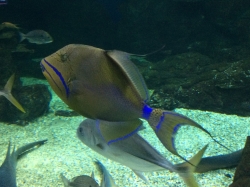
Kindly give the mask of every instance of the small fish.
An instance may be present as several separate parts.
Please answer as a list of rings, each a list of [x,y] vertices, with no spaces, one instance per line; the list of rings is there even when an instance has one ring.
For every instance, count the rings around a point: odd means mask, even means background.
[[[98,183],[94,180],[95,179],[91,177],[86,175],[83,175],[75,177],[72,179],[71,180],[71,181],[66,178],[62,173],[60,176],[63,182],[64,186],[65,187],[99,187]]]
[[[43,30],[35,30],[31,31],[26,34],[24,34],[20,32],[20,42],[21,42],[26,39],[31,43],[38,44],[45,44],[53,42],[53,38],[51,37],[49,33]]]
[[[16,187],[16,171],[17,159],[25,154],[29,150],[36,146],[39,146],[44,144],[47,140],[43,140],[31,143],[30,143],[15,150],[15,146],[14,148],[12,152],[11,153],[10,147],[11,147],[10,143],[9,143],[7,152],[6,157],[3,163],[0,168],[0,186],[3,187]]]
[[[71,109],[88,118],[119,122],[135,120],[141,118],[147,120],[150,126],[154,131],[159,139],[169,151],[185,160],[182,156],[178,154],[174,144],[175,136],[179,128],[184,125],[188,125],[196,127],[208,134],[212,139],[218,143],[206,129],[194,121],[183,115],[170,111],[159,109],[151,108],[147,103],[150,99],[147,87],[143,78],[136,66],[130,60],[131,55],[125,52],[114,50],[109,51],[86,45],[75,44],[71,44],[66,46],[42,60],[40,64],[44,75],[55,92]],[[111,143],[110,140],[118,137],[128,135],[138,128],[135,124],[131,123],[136,126],[129,126],[129,128],[124,128],[122,132],[112,134],[108,134],[104,137],[107,142]]]
[[[23,108],[16,99],[12,96],[11,92],[14,81],[15,75],[14,73],[9,79],[4,87],[5,88],[1,91],[0,92],[0,97],[1,95],[3,96],[9,100],[14,106],[24,113],[25,113],[25,110]]]
[[[207,147],[206,146],[200,151],[189,161],[192,165],[188,163],[179,164],[178,166],[174,165],[170,162],[164,157],[145,140],[137,133],[139,129],[128,136],[117,139],[114,139],[112,144],[109,144],[104,140],[103,135],[109,131],[111,133],[119,133],[119,129],[127,128],[127,123],[139,123],[141,128],[142,124],[141,120],[137,120],[128,122],[111,122],[98,120],[86,119],[79,126],[77,130],[77,136],[82,142],[93,150],[109,159],[113,160],[126,166],[130,168],[136,174],[142,179],[147,182],[147,179],[143,176],[142,172],[149,172],[167,170],[173,171],[178,173],[189,187],[199,186],[198,185],[194,178],[193,173],[195,167],[199,162]],[[102,132],[101,129],[106,129]]]
[[[2,24],[1,22],[0,29],[0,30],[4,28],[16,29],[17,30],[21,28],[17,27],[17,25],[9,22],[3,22]]]
[[[117,187],[113,178],[103,164],[98,160],[96,160],[95,163],[102,176],[101,178],[102,178],[100,187]]]

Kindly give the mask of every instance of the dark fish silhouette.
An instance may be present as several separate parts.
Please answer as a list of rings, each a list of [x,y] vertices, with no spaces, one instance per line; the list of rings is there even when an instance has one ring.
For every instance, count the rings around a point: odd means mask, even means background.
[[[42,145],[48,140],[40,140],[42,141],[33,142],[21,147],[16,150],[15,151],[15,147],[11,153],[11,147],[10,143],[9,143],[7,152],[6,157],[3,163],[0,168],[0,186],[3,187],[16,187],[16,171],[17,159],[28,151],[33,147]]]
[[[202,130],[212,137],[210,133],[194,121],[180,114],[174,112],[151,108],[147,103],[149,100],[149,95],[147,87],[142,76],[136,66],[130,61],[128,53],[116,50],[108,51],[90,46],[84,45],[72,44],[64,47],[41,61],[41,66],[44,76],[46,77],[52,88],[56,93],[69,107],[85,117],[110,121],[129,121],[141,118],[146,119],[151,127],[165,147],[171,152],[183,158],[177,152],[174,145],[175,134],[182,125],[187,125],[194,126]],[[105,140],[110,144],[113,142],[111,140],[128,135],[137,129],[139,124],[129,122],[127,127],[113,134],[105,133]]]
[[[25,110],[23,108],[16,99],[12,96],[11,92],[14,81],[15,75],[14,73],[8,80],[5,86],[4,85],[4,89],[0,91],[0,97],[1,95],[3,96],[9,100],[13,105],[21,111],[25,113]]]
[[[72,178],[74,179],[69,180],[62,174],[60,175],[62,180],[64,184],[64,187],[99,187],[98,183],[94,180],[95,179],[91,177],[86,175],[83,175]]]
[[[110,145],[104,140],[103,135],[106,136],[99,130],[104,128],[108,131],[102,131],[106,133],[111,130],[113,130],[109,133],[116,133],[118,128],[123,128],[127,126],[127,123],[143,123],[139,120],[131,122],[110,122],[98,120],[87,119],[82,122],[78,128],[77,133],[78,137],[82,142],[95,151],[104,156],[110,159],[120,163],[128,167],[142,179],[147,181],[141,172],[149,172],[166,170],[166,169],[171,171],[176,172],[180,175],[186,184],[191,187],[198,186],[198,185],[194,178],[193,173],[195,167],[199,162],[201,158],[207,147],[207,145],[193,157],[189,162],[193,164],[185,163],[177,165],[174,165],[170,162],[164,157],[136,132],[124,138],[116,140]]]

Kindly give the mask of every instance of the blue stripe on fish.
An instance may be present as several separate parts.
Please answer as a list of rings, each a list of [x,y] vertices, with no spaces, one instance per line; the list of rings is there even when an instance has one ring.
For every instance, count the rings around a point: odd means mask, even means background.
[[[149,106],[145,104],[142,111],[142,118],[148,120],[149,119],[151,114],[153,110],[153,109],[149,107]]]
[[[163,112],[161,118],[160,116],[160,120],[156,127],[156,130],[154,131],[158,132],[160,130],[162,123],[163,122],[165,118],[164,114],[168,112]]]
[[[123,140],[137,133],[142,127],[142,125],[141,125],[139,126],[135,129],[135,130],[130,133],[126,135],[113,140],[108,141],[107,144],[110,145],[110,144],[118,141]]]
[[[58,86],[56,81],[54,81],[53,77],[51,75],[46,69],[42,63],[40,63],[40,66],[42,70],[43,73],[44,71],[50,76],[51,80],[53,80],[54,83],[61,92],[62,92],[62,91],[59,86]]]
[[[171,140],[172,144],[172,146],[175,150],[175,143],[173,142],[175,142],[174,138],[175,140],[175,136],[178,130],[181,126],[181,124],[178,124],[174,127]]]
[[[43,59],[47,65],[51,67],[56,74],[57,74],[61,81],[65,89],[67,98],[69,97],[70,90],[69,89],[69,88],[66,83],[61,73],[52,65],[47,61],[45,60],[47,59]],[[56,82],[54,80],[49,73],[48,73],[54,82]]]
[[[178,130],[181,126],[181,124],[178,124],[174,126],[171,139],[172,145],[173,148],[175,149],[174,139],[176,134]],[[163,112],[159,122],[156,127],[156,134],[160,129],[162,124],[165,119],[165,114],[167,114],[170,112]],[[181,115],[175,114],[176,116],[180,116]],[[174,115],[172,112],[171,115]]]
[[[175,115],[179,117],[183,117],[182,116],[177,114],[178,113],[174,114],[169,112],[163,112],[159,122],[156,127],[156,131],[157,133],[160,129],[163,122],[165,118],[165,114],[169,114],[168,113],[172,115]],[[174,128],[174,132],[172,133],[176,133],[175,130],[176,126],[180,125],[182,124],[177,124]],[[176,132],[178,129],[177,127]]]

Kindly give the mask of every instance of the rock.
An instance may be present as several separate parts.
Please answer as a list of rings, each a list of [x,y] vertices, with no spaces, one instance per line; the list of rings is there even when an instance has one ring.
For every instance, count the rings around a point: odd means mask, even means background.
[[[154,93],[151,98],[150,104],[155,107],[160,107],[168,110],[172,110],[175,108],[185,108],[207,110],[230,114],[235,114],[245,116],[250,116],[250,101],[249,94],[250,90],[249,86],[250,82],[250,70],[249,59],[240,60],[233,63],[215,63],[207,56],[196,53],[184,53],[170,57],[168,57],[162,61],[155,64],[151,64],[151,73],[145,73],[146,81],[148,85],[149,89],[155,89]]]
[[[246,187],[250,186],[250,159],[249,161],[250,155],[250,136],[248,136],[246,142],[244,149],[243,148],[242,158],[238,166],[237,166],[233,182],[229,187]]]

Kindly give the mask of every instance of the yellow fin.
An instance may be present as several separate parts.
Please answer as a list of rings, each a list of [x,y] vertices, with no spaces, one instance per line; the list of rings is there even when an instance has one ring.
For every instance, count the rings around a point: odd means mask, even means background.
[[[0,95],[2,95],[8,99],[14,106],[24,113],[26,113],[25,111],[19,102],[13,97],[11,93],[12,87],[14,82],[15,74],[13,74],[8,80],[4,88],[4,90],[0,92]]]
[[[100,132],[104,139],[108,144],[124,139],[138,132],[142,127],[142,121],[138,119],[132,121],[118,122],[111,122],[100,120],[99,123],[98,122]]]
[[[196,127],[200,129],[206,133],[211,137],[218,143],[212,136],[209,132],[200,125],[187,117],[177,113],[169,111],[165,111],[160,109],[154,109],[148,121],[151,127],[152,127],[156,134],[159,139],[166,148],[172,153],[178,156],[184,160],[187,161],[185,158],[178,154],[178,153],[175,147],[175,136],[179,128],[183,125],[188,125]]]
[[[189,161],[182,164],[176,165],[177,166],[177,170],[179,169],[178,173],[182,178],[188,187],[197,187],[199,186],[193,174],[197,165],[198,165],[208,146],[208,144],[202,148],[197,154],[192,157]],[[186,172],[181,172],[182,168],[184,168]]]

